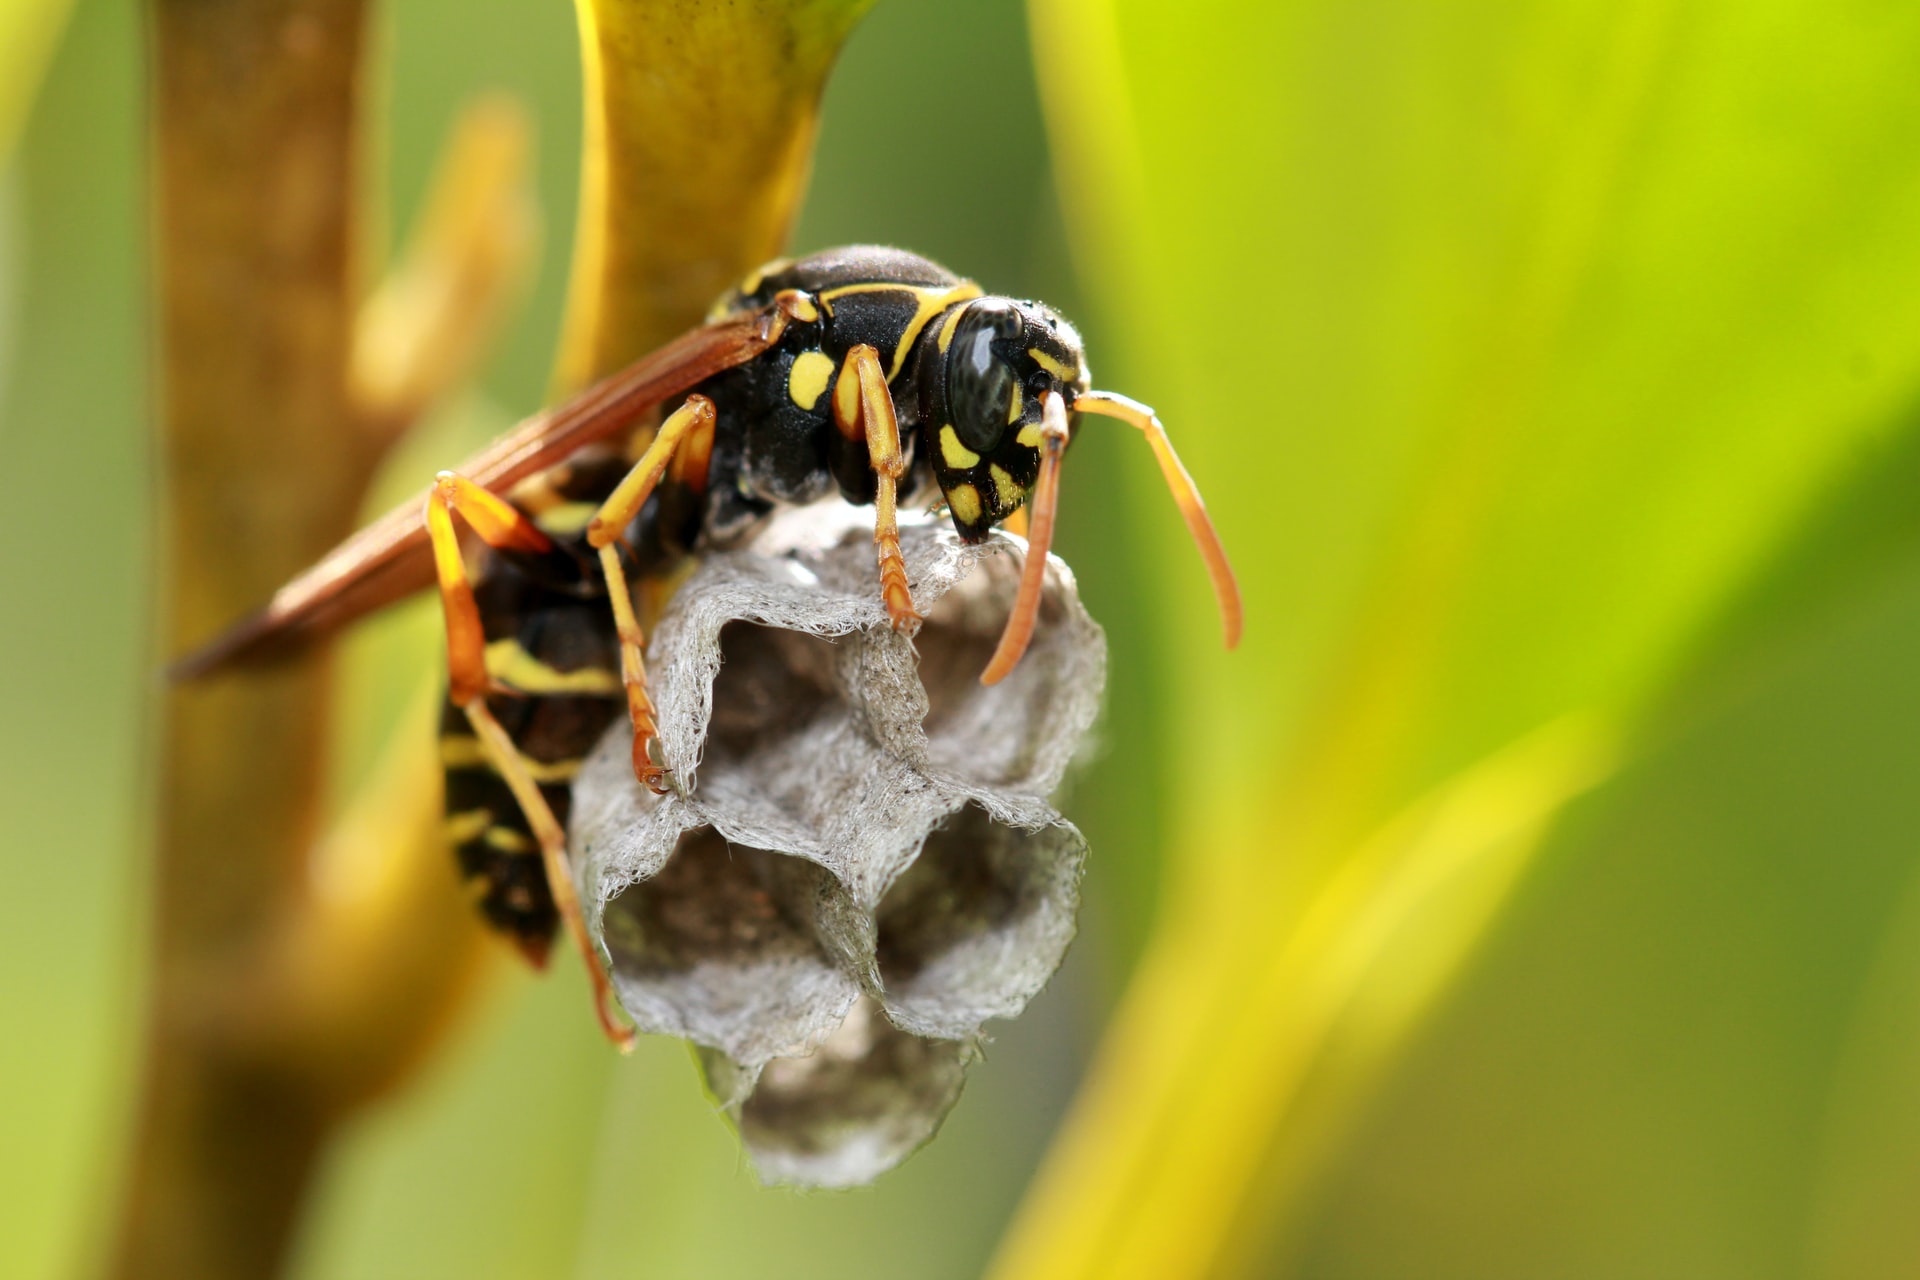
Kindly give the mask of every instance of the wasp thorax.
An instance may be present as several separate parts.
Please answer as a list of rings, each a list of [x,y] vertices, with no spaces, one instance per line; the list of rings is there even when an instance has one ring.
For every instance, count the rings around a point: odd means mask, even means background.
[[[939,487],[946,498],[956,530],[969,542],[976,542],[1025,503],[1038,474],[1042,397],[1051,390],[1070,399],[1088,385],[1079,337],[1071,325],[1040,304],[988,296],[971,302],[951,315],[932,335],[939,348],[923,393],[923,421]]]

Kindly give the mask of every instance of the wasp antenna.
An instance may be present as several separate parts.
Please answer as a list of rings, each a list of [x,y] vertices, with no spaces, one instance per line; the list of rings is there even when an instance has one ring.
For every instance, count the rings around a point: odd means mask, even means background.
[[[1006,626],[986,669],[982,673],[981,684],[996,685],[1017,665],[1027,648],[1037,621],[1048,555],[1057,512],[1060,464],[1069,436],[1064,400],[1056,393],[1048,392],[1043,396],[1041,465],[1032,498],[1028,549],[1018,592]]]
[[[1196,486],[1176,454],[1154,410],[1119,394],[1090,390],[1077,395],[1073,409],[1125,421],[1141,430],[1151,445],[1173,497],[1184,518],[1209,573],[1217,599],[1228,650],[1236,647],[1242,634],[1242,604],[1236,578]]]

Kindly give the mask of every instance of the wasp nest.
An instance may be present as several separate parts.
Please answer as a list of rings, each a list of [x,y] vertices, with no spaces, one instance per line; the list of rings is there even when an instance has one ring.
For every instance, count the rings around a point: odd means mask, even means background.
[[[828,505],[786,514],[748,548],[709,554],[677,594],[649,643],[650,682],[675,793],[657,798],[634,781],[624,725],[602,743],[576,782],[572,837],[590,925],[606,949],[619,999],[642,1030],[682,1036],[700,1046],[710,1089],[732,1116],[763,1180],[825,1186],[864,1184],[926,1142],[955,1101],[986,1018],[1017,1015],[1055,971],[1072,936],[1085,841],[1047,802],[1096,714],[1104,679],[1104,637],[1080,605],[1067,567],[1052,560],[1038,626],[1023,662],[996,687],[978,683],[1015,595],[1025,544],[1004,534],[971,549],[929,522],[903,528],[902,543],[915,604],[928,618],[913,642],[889,628],[876,584],[871,527],[848,507]]]

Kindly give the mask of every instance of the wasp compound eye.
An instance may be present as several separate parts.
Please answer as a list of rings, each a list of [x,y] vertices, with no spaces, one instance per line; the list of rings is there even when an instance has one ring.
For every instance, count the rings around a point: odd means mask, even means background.
[[[994,451],[1009,423],[1018,378],[1002,352],[1017,342],[1024,329],[1024,320],[1015,306],[1002,300],[988,299],[973,303],[960,318],[946,360],[947,399],[952,423],[961,442],[975,454]]]

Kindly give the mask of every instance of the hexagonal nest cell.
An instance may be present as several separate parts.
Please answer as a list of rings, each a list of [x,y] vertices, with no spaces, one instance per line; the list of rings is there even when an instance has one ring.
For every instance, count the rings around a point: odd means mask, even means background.
[[[899,1026],[922,1035],[961,1039],[975,1034],[987,1017],[1016,1017],[1056,970],[1074,933],[1077,889],[1087,847],[1082,836],[1064,820],[1030,830],[1008,825],[970,802],[928,835],[918,857],[892,885],[878,907],[876,951],[885,1011]]]
[[[843,1187],[863,1185],[895,1165],[932,1137],[964,1086],[966,1067],[976,1053],[971,1043],[917,1037],[890,1024],[877,1004],[864,997],[852,1007],[840,1027],[809,1056],[769,1062],[736,1112],[739,1130],[760,1176],[766,1181],[814,1186]]]

